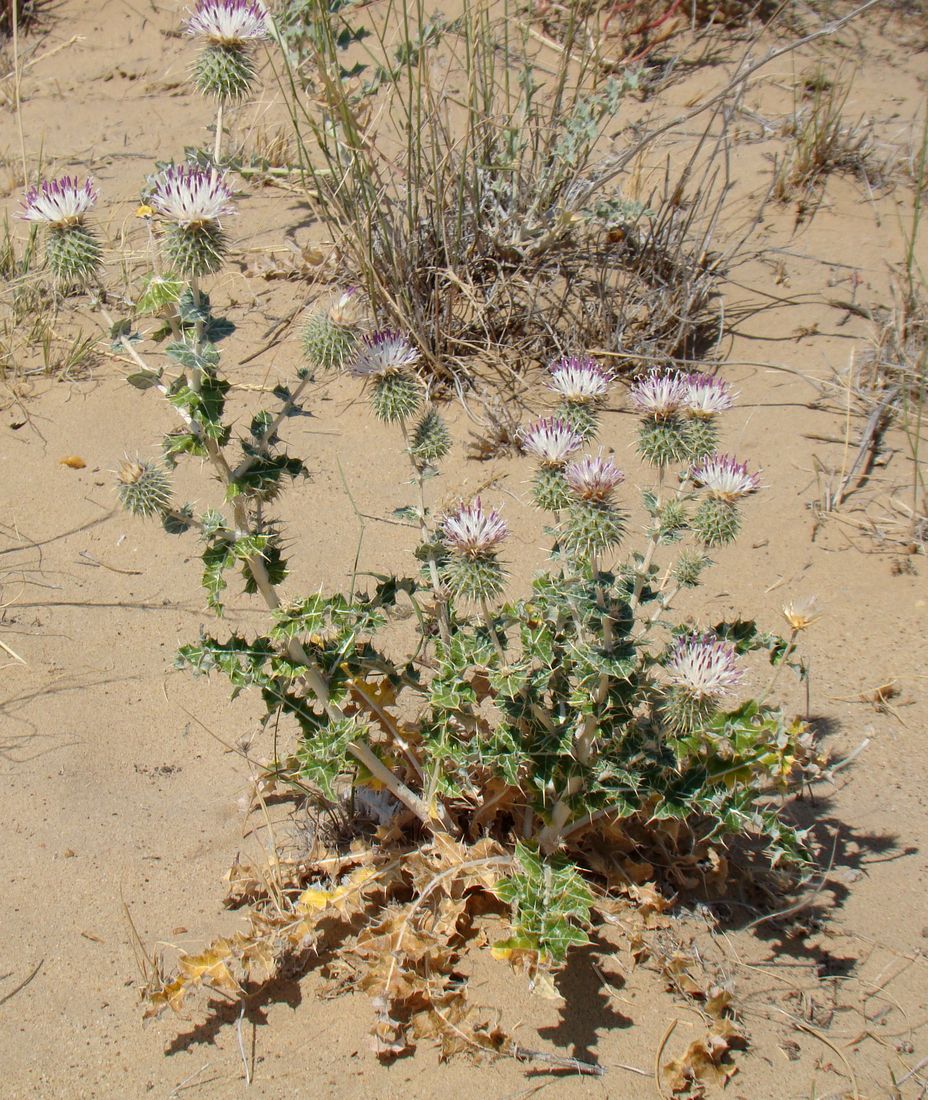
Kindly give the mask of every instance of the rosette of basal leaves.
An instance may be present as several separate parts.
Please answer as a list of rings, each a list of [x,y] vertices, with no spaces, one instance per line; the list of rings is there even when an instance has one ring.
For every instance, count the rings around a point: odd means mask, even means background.
[[[511,907],[512,936],[493,944],[494,955],[505,958],[516,952],[535,952],[540,963],[561,962],[570,948],[590,942],[583,926],[588,925],[594,897],[575,864],[559,857],[544,859],[526,845],[517,842],[515,849],[516,870],[494,886],[496,895]]]

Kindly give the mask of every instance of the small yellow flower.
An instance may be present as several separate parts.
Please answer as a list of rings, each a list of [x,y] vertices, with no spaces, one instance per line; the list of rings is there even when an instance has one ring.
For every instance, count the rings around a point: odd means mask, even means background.
[[[150,206],[146,204],[142,204],[137,209],[135,213],[136,217],[145,218],[151,218],[154,214],[154,209]]]
[[[801,631],[806,629],[819,619],[822,613],[816,595],[792,600],[785,604],[782,609],[785,618],[794,631]]]

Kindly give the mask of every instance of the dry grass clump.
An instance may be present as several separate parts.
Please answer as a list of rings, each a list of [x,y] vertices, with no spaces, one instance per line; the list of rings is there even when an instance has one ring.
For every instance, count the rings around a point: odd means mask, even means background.
[[[843,172],[856,176],[869,185],[878,185],[885,181],[885,164],[880,164],[872,127],[861,118],[855,123],[848,123],[844,115],[852,84],[832,80],[820,65],[804,77],[797,89],[798,94],[794,110],[785,127],[789,143],[788,151],[776,167],[773,196],[784,203],[798,197],[804,210],[811,200],[813,207],[826,177],[833,172]]]
[[[928,453],[926,397],[928,390],[928,278],[919,263],[918,252],[928,174],[928,118],[924,120],[921,142],[908,165],[913,183],[910,215],[905,233],[905,252],[894,272],[894,301],[891,309],[867,312],[874,325],[872,341],[865,353],[852,359],[846,375],[840,379],[841,405],[860,416],[864,422],[855,451],[849,448],[836,484],[825,491],[822,507],[825,512],[839,510],[849,496],[866,486],[878,462],[886,433],[892,426],[900,429],[909,466],[906,483],[878,496],[876,515],[860,525],[866,533],[898,550],[901,545],[909,554],[924,553],[928,542],[928,478],[925,464]]]
[[[431,19],[411,0],[392,2],[382,25],[358,27],[316,0],[300,2],[313,17],[302,37],[288,37],[292,116],[311,198],[321,220],[329,227],[382,322],[409,333],[438,378],[457,372],[476,356],[503,359],[512,366],[580,349],[662,358],[697,354],[715,323],[712,301],[719,264],[710,247],[719,198],[705,161],[630,194],[617,184],[622,174],[602,138],[614,126],[630,84],[602,73],[579,20],[572,17],[567,42],[554,72],[538,60],[537,42],[511,18],[468,5],[458,20]],[[312,102],[299,92],[300,81],[307,81]]]

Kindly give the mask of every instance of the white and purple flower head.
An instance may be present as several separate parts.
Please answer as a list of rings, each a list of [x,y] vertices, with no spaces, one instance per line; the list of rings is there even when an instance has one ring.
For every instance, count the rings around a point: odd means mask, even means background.
[[[699,372],[694,372],[685,376],[684,383],[686,394],[684,404],[687,411],[695,417],[711,417],[732,407],[733,398],[728,385],[724,380]]]
[[[240,46],[252,41],[265,40],[270,36],[270,19],[264,5],[254,0],[200,0],[185,25],[187,35],[205,37],[211,44],[223,46]]]
[[[595,456],[589,455],[564,467],[564,477],[571,490],[581,499],[591,501],[605,501],[618,484],[624,480],[624,473],[615,466],[613,462],[600,455]]]
[[[214,168],[205,169],[194,166],[171,166],[160,175],[150,198],[150,204],[160,213],[183,227],[217,223],[222,216],[233,211],[231,189],[227,184],[225,175]]]
[[[55,180],[44,181],[28,190],[24,196],[20,216],[24,221],[43,222],[52,227],[65,227],[79,224],[88,210],[94,206],[98,195],[90,177],[81,185],[76,177],[65,176]]]
[[[478,557],[494,552],[498,546],[508,536],[508,527],[496,510],[484,511],[479,497],[475,499],[469,504],[462,504],[454,511],[446,515],[442,523],[442,531],[446,543],[450,549],[467,557]]]
[[[525,452],[538,458],[543,466],[551,468],[561,466],[571,454],[583,444],[583,437],[571,428],[563,419],[553,416],[541,419],[521,433],[521,442]]]
[[[656,419],[662,419],[671,416],[687,404],[687,393],[686,380],[677,372],[655,371],[636,382],[631,388],[629,396],[632,402],[640,412]]]
[[[677,637],[666,665],[671,684],[698,699],[716,699],[726,694],[741,681],[744,672],[738,667],[735,648],[710,634],[694,635]]]
[[[418,362],[421,354],[402,333],[387,328],[367,335],[362,339],[351,365],[351,374],[358,376],[384,377],[401,373]]]
[[[748,472],[746,464],[737,462],[732,456],[721,454],[713,454],[694,465],[690,471],[690,476],[694,482],[707,489],[711,496],[722,500],[733,501],[757,491],[760,487],[760,475]]]
[[[564,357],[552,363],[549,368],[551,377],[547,385],[568,402],[583,403],[596,402],[604,396],[613,377],[612,373],[589,357]]]

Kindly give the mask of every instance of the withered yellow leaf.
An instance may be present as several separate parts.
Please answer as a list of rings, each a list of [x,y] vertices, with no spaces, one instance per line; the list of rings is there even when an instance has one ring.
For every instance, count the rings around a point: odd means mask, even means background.
[[[80,455],[69,455],[59,459],[59,464],[72,469],[82,469],[86,467],[86,462]]]

